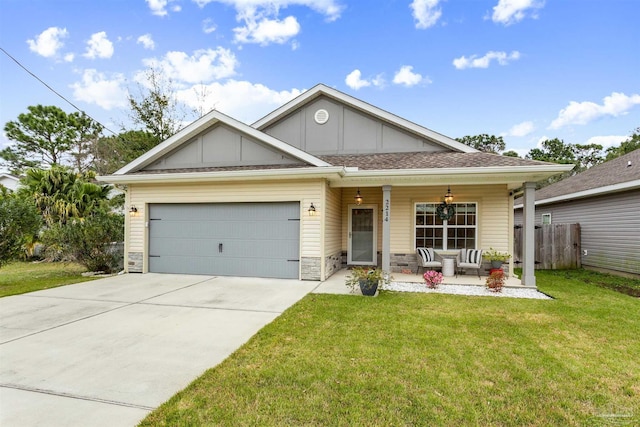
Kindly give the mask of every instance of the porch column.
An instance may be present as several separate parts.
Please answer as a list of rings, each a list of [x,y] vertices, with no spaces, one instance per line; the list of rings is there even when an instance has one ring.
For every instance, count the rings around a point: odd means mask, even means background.
[[[385,185],[382,187],[383,193],[383,207],[382,230],[382,270],[390,274],[390,207],[391,189],[391,185]]]
[[[535,188],[536,184],[533,182],[524,182],[523,231],[523,267],[521,282],[522,285],[530,287],[536,287],[535,268]]]

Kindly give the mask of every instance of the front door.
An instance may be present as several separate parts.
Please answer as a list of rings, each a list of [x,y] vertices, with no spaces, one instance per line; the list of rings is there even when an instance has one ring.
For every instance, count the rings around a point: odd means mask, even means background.
[[[369,265],[377,265],[377,205],[349,205],[348,212],[348,251],[347,260],[348,264]]]

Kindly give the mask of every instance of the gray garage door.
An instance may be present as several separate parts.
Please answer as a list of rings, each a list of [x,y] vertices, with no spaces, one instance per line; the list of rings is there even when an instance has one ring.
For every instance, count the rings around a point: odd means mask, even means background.
[[[300,211],[298,202],[286,203],[235,203],[213,204],[151,204],[149,214],[149,271],[153,272],[282,278],[299,278],[299,255]]]

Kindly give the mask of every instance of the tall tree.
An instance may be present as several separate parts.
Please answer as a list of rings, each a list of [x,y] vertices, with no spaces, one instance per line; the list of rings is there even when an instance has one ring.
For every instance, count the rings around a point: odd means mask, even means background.
[[[640,149],[640,127],[637,127],[632,133],[627,140],[623,141],[619,146],[615,147],[611,147],[606,150],[606,161],[616,158],[629,153],[638,149]]]
[[[53,165],[72,164],[82,171],[86,159],[84,155],[89,140],[96,138],[103,128],[84,114],[76,113],[68,114],[56,106],[47,106],[37,105],[28,107],[29,112],[20,114],[17,120],[6,123],[4,130],[8,138],[15,143],[0,152],[0,157],[4,160],[3,165],[8,167],[13,174],[20,174],[26,169],[32,167],[48,167]]]
[[[479,135],[469,136],[465,136],[461,138],[456,138],[457,141],[484,152],[495,153],[497,154],[505,150],[506,146],[505,142],[501,136],[490,135],[486,134],[481,134]]]
[[[573,147],[575,158],[576,168],[574,169],[574,173],[578,173],[588,169],[591,167],[604,161],[603,154],[603,146],[599,144],[575,144]]]
[[[92,168],[97,174],[102,175],[109,174],[114,172],[154,147],[161,141],[155,136],[148,132],[139,130],[121,132],[118,136],[103,137],[98,139],[92,148],[93,159]]]
[[[503,156],[511,157],[520,158],[520,156],[517,152],[513,150],[509,150],[502,153]]]
[[[541,148],[532,148],[524,158],[535,160],[565,164],[575,164],[576,160],[575,154],[571,144],[565,144],[564,141],[557,138],[546,140],[541,143]]]
[[[146,131],[152,134],[160,141],[167,139],[181,129],[186,118],[186,114],[177,100],[172,80],[164,77],[160,70],[150,66],[145,72],[144,76],[145,82],[138,85],[138,96],[129,95],[128,99],[130,109],[129,116],[133,123],[140,126]]]

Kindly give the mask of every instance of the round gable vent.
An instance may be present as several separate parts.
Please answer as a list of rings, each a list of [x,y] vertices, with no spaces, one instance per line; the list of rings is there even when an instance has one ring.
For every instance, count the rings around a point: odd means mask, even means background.
[[[314,119],[317,124],[325,124],[329,119],[329,114],[327,110],[324,109],[320,109],[316,111],[314,115]]]

